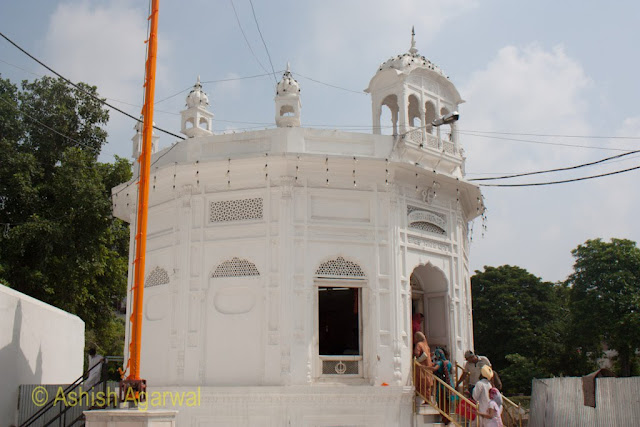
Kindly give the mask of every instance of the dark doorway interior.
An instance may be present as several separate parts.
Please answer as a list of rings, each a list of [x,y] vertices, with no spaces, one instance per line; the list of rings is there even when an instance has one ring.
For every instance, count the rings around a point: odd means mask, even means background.
[[[319,287],[319,351],[320,355],[360,355],[360,289],[343,287]]]

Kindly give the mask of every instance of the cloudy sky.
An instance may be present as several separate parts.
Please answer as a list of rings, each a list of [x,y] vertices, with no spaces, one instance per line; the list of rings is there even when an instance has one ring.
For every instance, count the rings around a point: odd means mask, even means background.
[[[409,50],[411,25],[415,25],[417,49],[446,72],[467,102],[461,106],[459,127],[467,158],[467,179],[571,166],[640,149],[640,88],[638,51],[640,3],[631,1],[600,2],[567,0],[534,2],[453,0],[344,0],[304,1],[253,0],[255,12],[270,58],[259,35],[249,0],[188,0],[160,2],[156,124],[177,134],[186,91],[199,75],[212,102],[217,132],[272,127],[274,78],[267,74],[273,68],[280,73],[289,62],[302,87],[304,126],[337,128],[368,132],[371,125],[370,97],[362,92],[382,61]],[[549,281],[563,280],[572,270],[571,250],[588,239],[619,237],[640,241],[638,182],[640,170],[591,180],[538,187],[484,188],[489,228],[482,238],[480,222],[476,221],[471,254],[473,270],[505,264],[518,265]],[[133,115],[140,114],[148,2],[128,0],[7,0],[0,2],[0,31],[63,75],[98,86],[101,95]],[[0,38],[0,73],[15,82],[44,75],[47,71]],[[110,161],[114,155],[130,157],[134,122],[113,111],[108,127],[109,141],[100,159]],[[545,182],[613,172],[640,165],[639,153],[605,163],[566,172],[520,178],[517,182]],[[171,145],[175,138],[162,135],[160,147]]]

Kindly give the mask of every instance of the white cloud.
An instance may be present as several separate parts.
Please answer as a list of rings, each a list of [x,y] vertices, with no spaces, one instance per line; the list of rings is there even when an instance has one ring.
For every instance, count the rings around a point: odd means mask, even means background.
[[[120,103],[112,100],[118,100],[133,104],[141,104],[143,97],[143,82],[145,69],[147,22],[147,10],[135,2],[124,0],[117,0],[104,5],[99,5],[86,1],[68,1],[59,4],[51,16],[44,42],[47,54],[46,62],[59,72],[75,82],[81,81],[97,86],[100,95],[109,99],[115,106],[135,116],[140,114],[140,107]],[[116,112],[111,112],[109,125],[110,143],[104,150],[106,154],[129,155],[129,140],[133,133],[133,121]],[[157,65],[159,78],[155,87],[164,85],[171,78],[160,60]],[[163,51],[170,51],[172,47],[160,37]]]
[[[462,106],[464,115],[459,128],[463,130],[534,133],[543,133],[586,135],[591,132],[587,117],[587,105],[586,93],[592,84],[579,63],[567,56],[560,45],[548,51],[535,44],[522,48],[508,46],[501,49],[493,60],[482,70],[475,72],[462,90],[463,97],[473,101]],[[479,170],[475,165],[481,165],[495,171],[533,169],[543,169],[542,164],[567,164],[569,159],[576,161],[583,157],[585,150],[558,147],[550,148],[543,145],[516,141],[464,136],[470,161],[468,171],[473,172],[490,172],[490,170]],[[496,135],[500,138],[512,138],[548,142],[573,143],[564,139],[529,136]],[[519,157],[511,155],[517,150]]]
[[[314,54],[299,55],[306,60],[302,67],[307,70],[314,70],[315,75],[323,76],[355,72],[362,73],[363,66],[361,58],[378,61],[368,65],[372,74],[379,63],[394,55],[408,50],[410,46],[410,27],[415,26],[418,45],[423,47],[454,18],[478,6],[477,0],[426,1],[422,0],[400,0],[392,2],[381,0],[362,2],[336,0],[309,4],[309,30],[304,33],[309,38],[301,48]],[[363,88],[369,82],[362,82]]]
[[[463,130],[543,134],[588,135],[591,131],[587,117],[588,109],[587,96],[592,83],[579,63],[566,54],[560,45],[548,50],[534,44],[523,48],[508,46],[501,49],[485,68],[473,73],[461,92],[470,102],[464,106],[459,127]],[[593,187],[590,183],[537,187],[484,189],[488,209],[489,230],[483,240],[476,234],[472,256],[473,268],[478,269],[485,265],[513,264],[521,266],[546,280],[562,280],[570,271],[572,264],[570,250],[591,236],[596,229],[580,223],[579,219],[592,210],[592,201],[584,196],[584,191]],[[470,173],[517,172],[537,170],[580,163],[590,157],[606,156],[607,152],[593,152],[589,150],[477,137],[462,134],[462,141],[467,150],[469,161],[467,169]],[[584,141],[521,135],[494,135],[500,137],[584,145]],[[566,177],[561,174],[532,176],[524,180],[529,182],[544,181]]]
[[[116,1],[107,7],[91,5],[88,1],[60,3],[51,18],[45,41],[49,58],[61,72],[74,81],[85,81],[99,86],[100,93],[111,97],[126,96],[129,102],[139,100],[141,89],[132,94],[133,87],[141,88],[144,73],[146,27],[145,10],[132,7],[126,1]]]

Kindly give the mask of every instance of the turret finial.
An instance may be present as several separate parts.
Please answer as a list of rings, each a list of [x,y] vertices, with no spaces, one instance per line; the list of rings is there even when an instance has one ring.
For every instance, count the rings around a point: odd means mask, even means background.
[[[412,26],[411,45],[411,49],[410,47],[409,52],[412,54],[416,54],[418,51],[416,47],[415,38],[415,28],[416,27]]]
[[[290,73],[290,64],[288,61],[287,64],[286,72]]]

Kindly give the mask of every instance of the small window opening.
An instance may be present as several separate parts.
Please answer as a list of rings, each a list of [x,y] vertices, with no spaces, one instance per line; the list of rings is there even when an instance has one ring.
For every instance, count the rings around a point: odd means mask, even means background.
[[[202,129],[209,130],[209,124],[206,118],[202,117],[199,122],[199,127]]]
[[[319,287],[319,352],[321,356],[354,355],[360,355],[360,288],[338,287]]]

